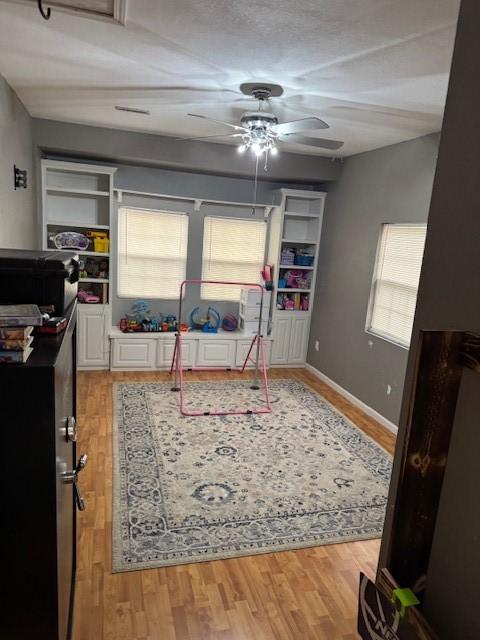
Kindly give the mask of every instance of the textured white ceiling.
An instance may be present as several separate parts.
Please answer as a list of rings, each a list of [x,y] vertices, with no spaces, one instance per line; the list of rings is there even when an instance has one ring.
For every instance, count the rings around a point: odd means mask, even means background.
[[[326,120],[331,128],[317,135],[345,141],[345,147],[335,153],[293,144],[281,145],[287,151],[325,155],[349,155],[402,141],[440,129],[457,17],[459,0],[263,0],[128,0],[127,27],[64,13],[54,9],[50,22],[43,21],[35,7],[0,0],[0,73],[8,80],[33,116],[176,136],[220,134],[229,130],[185,114],[193,112],[236,123],[243,112],[256,106],[237,89],[242,82],[267,81],[283,85],[285,95],[271,100],[271,108],[282,122],[314,114]],[[114,111],[114,104],[151,110],[150,116]]]

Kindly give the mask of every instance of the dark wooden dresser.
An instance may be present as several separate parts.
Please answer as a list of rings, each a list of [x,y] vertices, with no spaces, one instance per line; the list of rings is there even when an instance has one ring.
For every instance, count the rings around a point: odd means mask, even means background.
[[[76,508],[82,504],[76,483],[79,467],[77,462],[75,413],[76,391],[76,302],[70,307],[68,328],[58,336],[35,336],[34,351],[24,365],[0,365],[0,412],[1,558],[0,639],[5,640],[66,640],[70,637],[76,562]]]

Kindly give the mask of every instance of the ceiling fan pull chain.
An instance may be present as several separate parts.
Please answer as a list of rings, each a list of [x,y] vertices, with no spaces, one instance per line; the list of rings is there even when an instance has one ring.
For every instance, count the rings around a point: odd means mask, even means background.
[[[253,200],[252,210],[251,215],[254,216],[256,215],[257,193],[258,181],[258,169],[260,156],[256,156],[255,169],[254,185]]]
[[[51,8],[49,7],[46,9],[44,9],[43,4],[43,0],[37,0],[38,4],[38,8],[41,15],[45,20],[49,20],[51,16]]]

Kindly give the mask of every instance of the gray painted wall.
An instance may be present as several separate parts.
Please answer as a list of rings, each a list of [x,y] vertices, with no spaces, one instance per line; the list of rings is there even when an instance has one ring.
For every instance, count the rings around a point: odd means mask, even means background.
[[[228,176],[251,176],[254,172],[254,161],[251,154],[239,155],[231,145],[192,141],[179,141],[174,138],[152,134],[117,130],[113,129],[39,119],[33,119],[35,144],[47,152],[72,156],[79,158],[96,158],[113,164],[122,163],[126,164],[150,166]],[[310,184],[337,179],[341,171],[340,164],[324,157],[302,155],[282,152],[270,160],[268,173],[264,174],[265,178],[272,181],[284,181]]]
[[[438,147],[438,133],[348,158],[338,182],[328,188],[317,281],[317,288],[313,312],[307,361],[341,386],[394,423],[398,424],[408,350],[365,332],[365,326],[370,290],[381,223],[390,222],[425,222],[427,219]],[[387,383],[392,387],[391,395],[386,395]],[[315,350],[315,340],[319,341],[319,351]]]
[[[480,6],[477,0],[462,0],[430,212],[428,231],[405,387],[389,503],[379,566],[385,566],[390,542],[391,520],[398,484],[406,428],[410,406],[410,396],[415,364],[415,355],[420,330],[469,330],[480,334],[480,191],[479,187],[480,121],[480,86],[478,82],[478,61],[480,57]],[[428,619],[442,639],[477,640],[480,636],[480,618],[478,614],[480,563],[479,457],[480,445],[479,415],[480,379],[478,374],[466,372],[462,383],[451,441],[426,583],[424,610]]]
[[[32,144],[31,119],[23,105],[4,79],[0,75],[0,248],[34,248],[36,244],[36,233],[35,198]],[[14,190],[13,177],[13,164],[28,171],[28,189]]]

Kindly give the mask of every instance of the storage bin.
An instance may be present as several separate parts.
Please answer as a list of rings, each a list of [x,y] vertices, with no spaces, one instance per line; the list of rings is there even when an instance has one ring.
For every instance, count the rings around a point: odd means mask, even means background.
[[[259,307],[261,303],[261,290],[254,288],[245,288],[245,287],[241,289],[240,301],[244,306],[251,307]],[[264,291],[263,296],[263,301],[264,307],[270,307],[270,299],[271,291]]]
[[[296,254],[294,260],[294,264],[300,266],[312,266],[314,262],[314,256],[312,255],[300,254]]]
[[[282,278],[278,280],[278,288],[282,289],[286,288],[287,282],[287,280],[283,278]]]
[[[245,320],[241,315],[239,318],[239,328],[242,332],[253,335],[258,333],[258,321],[251,321]],[[262,321],[261,326],[262,335],[265,336],[267,335],[268,325],[268,321]]]
[[[291,248],[286,248],[282,250],[281,255],[281,266],[285,265],[289,266],[294,264],[295,256],[295,250]]]
[[[249,321],[253,320],[258,322],[260,315],[260,306],[247,306],[240,302],[240,316]],[[268,320],[269,314],[269,305],[264,305],[262,312],[262,320]]]

